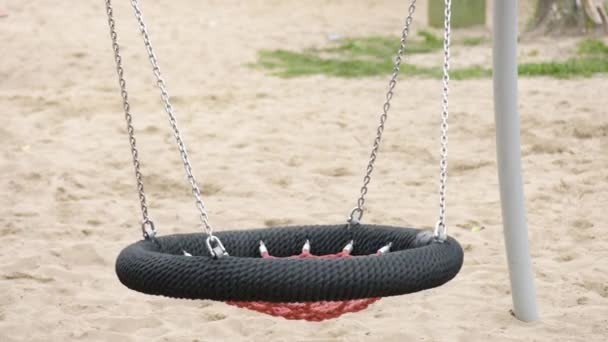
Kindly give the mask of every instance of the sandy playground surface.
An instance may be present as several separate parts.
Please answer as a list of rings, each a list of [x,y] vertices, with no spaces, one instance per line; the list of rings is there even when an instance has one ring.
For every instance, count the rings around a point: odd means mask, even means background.
[[[320,323],[286,321],[210,301],[182,301],[142,295],[124,288],[114,275],[113,263],[121,248],[139,238],[139,212],[103,3],[90,1],[7,1],[0,4],[10,15],[0,19],[0,141],[2,146],[0,168],[0,341],[570,341],[605,341],[608,333],[608,241],[604,216],[608,207],[608,77],[567,80],[540,78],[520,80],[523,162],[532,254],[542,321],[525,324],[509,315],[511,302],[502,231],[496,170],[491,79],[452,82],[450,140],[449,225],[466,250],[464,267],[455,280],[438,289],[382,300],[363,312]],[[142,4],[203,192],[216,229],[287,224],[342,222],[357,195],[389,76],[347,80],[318,76],[283,80],[246,67],[260,48],[298,49],[327,43],[326,34],[361,35],[398,33],[407,4],[399,1],[165,0]],[[436,218],[440,81],[424,79],[401,79],[368,198],[367,222],[430,228]],[[165,119],[128,1],[114,1],[152,216],[161,234],[198,231],[199,226],[172,137]],[[490,61],[488,45],[454,54],[455,65],[471,60]],[[559,51],[560,42],[534,42],[546,51]],[[422,4],[413,25],[420,29],[426,15]]]

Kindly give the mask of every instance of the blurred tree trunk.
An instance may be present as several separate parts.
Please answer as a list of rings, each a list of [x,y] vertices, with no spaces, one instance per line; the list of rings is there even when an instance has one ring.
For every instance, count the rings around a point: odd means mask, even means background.
[[[604,4],[604,0],[538,0],[534,19],[532,25],[533,32],[541,34],[580,34],[593,33],[602,30],[608,34],[608,21]]]

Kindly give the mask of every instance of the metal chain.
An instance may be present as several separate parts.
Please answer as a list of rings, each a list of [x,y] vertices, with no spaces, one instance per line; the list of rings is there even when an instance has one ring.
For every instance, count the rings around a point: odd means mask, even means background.
[[[392,77],[389,82],[388,89],[386,96],[386,100],[383,106],[383,111],[380,117],[380,123],[377,129],[369,161],[366,168],[366,173],[363,179],[363,184],[360,190],[360,195],[357,201],[357,206],[353,208],[349,215],[348,220],[349,224],[356,224],[361,220],[364,211],[365,197],[368,191],[368,186],[371,180],[371,175],[373,171],[386,121],[391,104],[390,103],[393,96],[393,92],[396,85],[402,61],[402,57],[405,51],[407,38],[409,35],[410,27],[416,7],[416,0],[411,0],[408,10],[408,15],[405,21],[401,36],[400,46],[395,59]]]
[[[191,185],[204,230],[208,235],[207,244],[213,256],[217,256],[226,254],[220,240],[213,235],[213,229],[208,220],[208,215],[201,197],[201,192],[193,173],[184,142],[176,120],[167,90],[165,81],[162,77],[156,56],[153,50],[147,29],[143,19],[143,15],[137,0],[131,0],[152,68],[161,92],[161,97],[177,142],[178,148],[183,162],[187,177]],[[400,46],[397,54],[384,105],[369,161],[366,170],[356,207],[352,209],[348,219],[349,223],[357,223],[362,219],[365,200],[380,145],[385,125],[399,74],[400,68],[416,6],[416,0],[411,0],[401,37]],[[442,241],[447,235],[447,229],[445,223],[445,196],[447,180],[447,150],[449,75],[451,8],[451,0],[445,0],[443,86],[441,137],[440,186],[440,202],[439,219],[435,228],[435,236]],[[135,169],[143,217],[142,229],[147,237],[146,225],[150,226],[151,232],[155,233],[154,226],[148,216],[142,179],[139,169],[139,164],[128,100],[115,29],[110,0],[106,0],[106,6],[121,89]],[[215,247],[211,246],[211,242],[215,243]]]
[[[447,236],[447,227],[445,222],[446,218],[446,192],[448,165],[448,152],[447,148],[448,140],[448,114],[449,79],[450,57],[451,9],[451,0],[445,0],[444,23],[444,42],[443,46],[444,52],[443,75],[442,109],[441,136],[440,141],[441,145],[440,173],[439,200],[439,216],[435,228],[434,234],[437,239],[441,241],[445,240]]]
[[[178,127],[177,122],[167,89],[158,64],[157,58],[153,49],[148,31],[143,19],[143,14],[138,2],[138,0],[131,0],[131,4],[134,10],[135,14],[144,43],[161,96],[162,101],[175,137],[181,158],[183,163],[187,178],[191,186],[191,190],[194,197],[197,209],[198,209],[204,232],[208,235],[207,242],[211,254],[215,257],[227,254],[224,249],[219,239],[213,235],[213,228],[209,222],[208,215],[202,197],[201,192],[193,172],[186,148],[180,131]]]
[[[106,0],[106,9],[112,42],[116,67],[123,104],[124,113],[126,121],[129,140],[133,162],[139,197],[142,215],[142,222],[141,227],[144,238],[150,238],[156,235],[154,224],[149,217],[146,198],[138,154],[134,130],[132,123],[132,118],[129,101],[124,74],[116,30],[115,29],[115,22],[113,18],[113,12],[111,0]]]

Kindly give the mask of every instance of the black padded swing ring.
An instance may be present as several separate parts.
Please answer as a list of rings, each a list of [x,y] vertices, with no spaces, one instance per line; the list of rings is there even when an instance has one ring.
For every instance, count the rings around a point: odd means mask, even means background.
[[[463,264],[463,251],[457,241],[449,237],[443,242],[434,241],[426,230],[360,224],[349,228],[345,225],[303,226],[220,232],[215,234],[223,243],[230,255],[215,259],[210,256],[205,243],[207,235],[202,233],[164,236],[156,238],[156,243],[149,240],[140,241],[125,248],[120,254],[116,263],[116,272],[121,282],[131,289],[149,294],[179,298],[236,301],[300,302],[331,300],[345,300],[400,295],[440,286],[455,277]],[[350,240],[354,240],[353,257],[330,259],[260,258],[259,243],[262,239],[273,256],[284,257],[300,254],[303,243],[308,239],[311,243],[311,253],[321,255],[338,253]],[[392,242],[391,252],[383,255],[375,255],[376,250]],[[184,257],[184,250],[193,255]]]

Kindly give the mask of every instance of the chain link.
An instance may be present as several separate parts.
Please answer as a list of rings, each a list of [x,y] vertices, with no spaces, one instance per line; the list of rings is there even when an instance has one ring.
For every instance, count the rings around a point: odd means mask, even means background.
[[[157,82],[156,82],[161,94],[161,98],[165,110],[168,115],[170,124],[173,131],[188,180],[191,186],[191,188],[203,227],[204,232],[213,238],[213,228],[209,222],[208,216],[197,181],[194,175],[185,144],[178,126],[173,107],[170,101],[170,97],[167,91],[166,84],[161,74],[156,55],[152,47],[148,31],[143,19],[143,14],[141,9],[137,0],[132,0],[131,4],[134,10],[135,14],[148,56],[153,69],[153,72]],[[213,241],[218,241],[214,237]]]
[[[121,94],[126,122],[135,174],[142,215],[142,220],[141,227],[144,238],[155,237],[156,231],[153,222],[149,217],[146,198],[140,165],[134,130],[132,123],[132,118],[124,74],[116,30],[115,29],[115,22],[113,18],[113,12],[111,0],[106,0],[106,9],[112,44]]]
[[[400,46],[395,59],[392,77],[389,82],[386,98],[380,118],[380,123],[377,129],[369,161],[366,168],[366,172],[363,180],[363,184],[360,190],[360,195],[357,201],[357,206],[352,209],[348,218],[349,224],[356,224],[361,220],[364,211],[365,197],[368,191],[368,186],[371,181],[371,175],[374,169],[374,165],[376,160],[386,122],[391,105],[390,103],[393,96],[402,61],[402,57],[405,51],[407,39],[409,35],[411,24],[416,7],[416,0],[411,0],[408,9],[408,13],[401,36]]]
[[[161,98],[175,137],[188,180],[191,186],[204,231],[207,235],[206,244],[210,253],[214,257],[219,257],[227,254],[223,245],[219,239],[213,235],[213,228],[210,224],[199,186],[194,176],[187,152],[173,109],[164,79],[162,77],[156,56],[150,42],[149,34],[143,20],[143,15],[137,0],[131,1],[148,56],[161,93]],[[108,17],[115,58],[127,124],[138,188],[143,217],[142,226],[144,237],[154,237],[156,231],[153,222],[149,220],[144,190],[133,127],[125,81],[123,76],[122,59],[120,54],[112,7],[111,0],[106,0],[106,10]]]
[[[446,218],[446,192],[448,165],[448,152],[447,148],[448,140],[448,117],[449,113],[448,108],[449,84],[450,52],[451,14],[451,0],[445,0],[444,23],[444,42],[443,47],[444,51],[443,74],[442,110],[441,135],[440,142],[441,146],[440,153],[440,174],[439,197],[439,216],[436,224],[434,233],[435,237],[441,241],[445,240],[447,236],[447,227],[445,222]]]
[[[213,228],[209,222],[208,217],[199,186],[194,176],[185,145],[183,141],[166,87],[166,83],[162,77],[156,56],[152,47],[148,31],[143,19],[143,15],[137,0],[131,1],[148,56],[161,94],[161,98],[172,128],[197,207],[199,211],[204,230],[208,235],[207,244],[212,241],[216,243],[215,249],[222,246],[221,241],[213,235]],[[389,83],[385,101],[373,145],[357,204],[352,210],[348,218],[350,224],[359,222],[363,216],[365,200],[381,141],[390,108],[409,34],[411,24],[416,7],[416,0],[411,0],[401,37],[400,45],[394,64],[393,73]],[[451,17],[451,0],[445,0],[444,40],[443,87],[441,135],[440,183],[439,198],[439,219],[435,228],[435,237],[444,240],[447,235],[447,229],[445,223],[446,202],[445,198],[447,179],[448,106],[449,84],[450,35]],[[134,132],[122,66],[112,14],[111,1],[106,0],[106,7],[121,90],[136,176],[143,218],[142,228],[144,236],[148,237],[148,230],[155,234],[154,226],[148,215]],[[221,247],[221,252],[226,253]],[[218,255],[211,251],[214,256]]]

